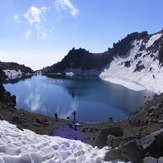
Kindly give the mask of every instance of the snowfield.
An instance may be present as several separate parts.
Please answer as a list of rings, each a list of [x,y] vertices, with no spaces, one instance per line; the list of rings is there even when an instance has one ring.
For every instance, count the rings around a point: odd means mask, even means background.
[[[88,70],[81,70],[79,67],[78,69],[68,68],[65,71],[66,74],[77,75],[96,75],[105,80],[111,82],[118,84],[120,84],[128,88],[133,90],[138,91],[146,89],[151,90],[160,95],[163,91],[163,67],[159,62],[158,57],[159,53],[159,49],[158,51],[147,49],[153,46],[155,41],[156,41],[162,37],[163,35],[162,33],[152,34],[151,36],[147,42],[141,39],[142,40],[135,40],[130,43],[132,48],[128,51],[126,55],[121,57],[117,55],[111,63],[107,65],[101,70],[100,71],[96,69]],[[161,47],[157,47],[158,49]]]
[[[109,149],[106,147],[102,149],[98,149],[97,147],[93,148],[93,147],[87,144],[85,144],[80,141],[66,139],[59,137],[53,137],[45,135],[39,135],[34,133],[34,132],[24,129],[24,131],[20,130],[16,126],[11,124],[6,121],[0,121],[0,163],[42,163],[40,162],[47,163],[104,163],[103,159],[104,159],[106,153]],[[119,161],[112,161],[115,163],[121,162]]]
[[[145,90],[145,87],[132,82],[119,79],[111,77],[106,77],[108,78],[103,78],[103,80],[111,82],[117,84],[123,85],[123,86],[135,91],[138,91]]]
[[[151,53],[145,48],[144,50],[140,51],[140,46],[145,43],[143,43],[142,40],[138,41],[135,40],[132,44],[133,48],[125,55],[127,56],[119,57],[115,57],[111,63],[112,64],[105,66],[110,68],[104,68],[103,72],[99,76],[103,79],[108,80],[111,78],[116,79],[116,80],[112,80],[113,82],[117,80],[121,81],[121,82],[118,83],[121,84],[127,87],[131,88],[130,84],[124,85],[124,81],[137,84],[155,92],[155,93],[159,94],[163,92],[163,66],[160,65],[158,59],[154,59],[158,57],[159,52]],[[152,36],[146,44],[147,48],[151,45],[151,42],[157,41],[153,38],[157,39],[160,37],[160,33],[156,35]],[[135,70],[138,65],[140,66],[144,66],[145,67],[138,71]],[[131,63],[127,66],[125,66],[126,61]]]

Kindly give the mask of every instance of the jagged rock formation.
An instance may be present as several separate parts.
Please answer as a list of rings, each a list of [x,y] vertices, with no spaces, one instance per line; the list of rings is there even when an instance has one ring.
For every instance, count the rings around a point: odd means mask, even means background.
[[[9,106],[14,107],[16,106],[16,96],[14,95],[11,96],[10,92],[7,92],[2,84],[2,75],[3,73],[1,69],[0,70],[0,102],[4,103]]]
[[[108,51],[103,53],[97,54],[89,53],[91,52],[84,50],[86,49],[78,49],[72,48],[74,49],[70,50],[68,54],[63,58],[61,62],[58,62],[58,63],[46,68],[42,70],[42,72],[47,73],[62,73],[71,68],[75,69],[80,68],[83,70],[97,69],[99,70],[105,65],[111,61],[112,61],[113,58],[112,55],[108,55]]]

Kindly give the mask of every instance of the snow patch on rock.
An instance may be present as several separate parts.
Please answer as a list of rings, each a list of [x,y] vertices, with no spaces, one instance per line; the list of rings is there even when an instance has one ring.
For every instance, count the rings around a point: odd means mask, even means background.
[[[148,41],[146,45],[146,48],[150,47],[155,41],[159,39],[162,35],[161,33],[157,33],[159,34],[152,35],[150,39]]]
[[[13,70],[5,69],[7,70],[2,70],[4,71],[6,76],[7,76],[7,80],[10,79],[14,79],[19,78],[24,74],[19,70],[15,71],[17,70]]]

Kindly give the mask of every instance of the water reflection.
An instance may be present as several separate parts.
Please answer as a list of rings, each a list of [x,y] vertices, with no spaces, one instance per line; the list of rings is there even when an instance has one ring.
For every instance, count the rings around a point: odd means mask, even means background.
[[[43,76],[33,76],[32,78],[24,81],[21,81],[15,84],[5,84],[6,89],[9,90],[12,94],[16,94],[17,98],[17,107],[25,109],[32,112],[43,114],[54,117],[53,116],[56,111],[60,118],[65,118],[70,117],[72,112],[75,111],[77,112],[77,120],[82,121],[99,122],[103,122],[108,121],[111,116],[116,120],[120,120],[124,119],[131,114],[137,110],[137,108],[142,106],[146,100],[143,96],[151,96],[154,94],[149,91],[142,91],[136,92],[128,89],[122,86],[114,84],[98,79],[89,80],[85,79],[78,79],[56,78],[51,78]]]

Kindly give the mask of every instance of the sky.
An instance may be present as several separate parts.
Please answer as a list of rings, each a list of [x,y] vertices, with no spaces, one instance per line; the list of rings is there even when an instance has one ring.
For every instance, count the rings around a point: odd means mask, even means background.
[[[34,71],[58,62],[74,47],[77,49],[81,47],[94,53],[103,52],[112,47],[113,43],[124,38],[128,34],[134,32],[139,32],[148,31],[149,34],[155,33],[163,29],[163,23],[162,19],[163,15],[163,0],[0,0],[0,61],[11,62],[16,62],[31,67]]]

